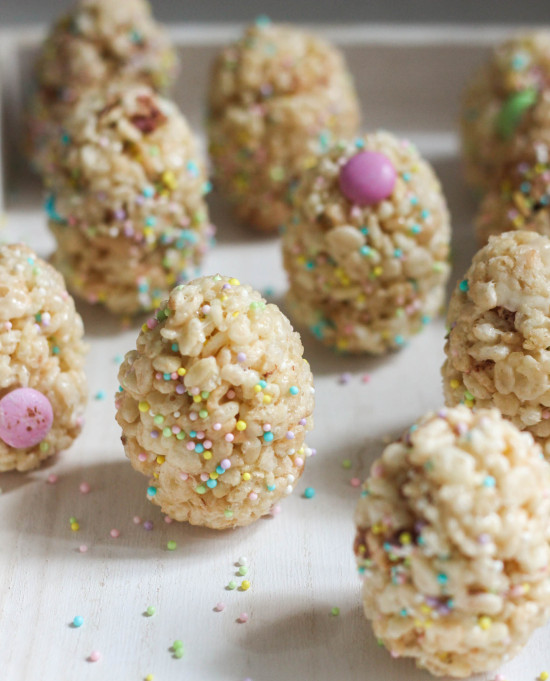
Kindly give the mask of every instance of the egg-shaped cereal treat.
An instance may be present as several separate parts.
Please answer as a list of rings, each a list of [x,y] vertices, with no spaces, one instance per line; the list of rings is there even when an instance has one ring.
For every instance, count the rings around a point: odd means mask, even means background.
[[[262,18],[248,29],[240,40],[224,49],[215,61],[209,89],[209,132],[210,150],[217,187],[233,205],[238,217],[258,230],[273,231],[285,224],[290,214],[290,201],[296,181],[303,171],[314,163],[316,154],[327,147],[331,139],[355,135],[359,121],[359,111],[355,91],[343,57],[338,50],[323,40],[290,26],[273,24]]]
[[[91,303],[102,302],[115,314],[129,315],[156,308],[174,286],[195,276],[213,234],[204,197],[209,186],[196,138],[176,105],[160,96],[146,86],[116,87],[84,96],[64,126],[64,136],[53,145],[55,171],[48,181],[52,193],[46,205],[49,216],[49,225],[58,243],[54,262],[64,275],[71,290]]]
[[[413,145],[386,132],[377,132],[352,142],[337,143],[319,157],[317,164],[303,176],[295,196],[293,216],[283,232],[283,253],[290,286],[288,297],[292,317],[306,326],[325,344],[343,352],[380,354],[402,346],[438,313],[443,302],[445,283],[449,274],[450,221],[445,199],[435,173]]]
[[[480,68],[468,84],[463,95],[461,118],[462,145],[466,179],[475,188],[482,191],[492,188],[502,166],[518,155],[525,146],[537,141],[550,142],[550,31],[537,31],[520,34],[497,46],[486,63]]]
[[[365,614],[372,623],[374,633],[394,657],[413,657],[417,665],[438,676],[465,677],[494,669],[518,653],[534,630],[550,618],[550,467],[530,434],[521,432],[495,409],[470,410],[462,405],[427,415],[410,428],[400,440],[389,445],[372,467],[356,510],[357,533],[354,546],[359,572],[363,579],[362,597]]]
[[[503,167],[499,180],[492,190],[488,191],[481,203],[475,222],[476,235],[481,245],[485,245],[490,236],[513,230],[531,230],[550,237],[550,169],[549,148],[547,144],[539,143],[524,148],[518,158]]]
[[[62,133],[61,128],[64,121],[84,93],[116,80],[128,85],[144,83],[161,92],[167,91],[174,78],[176,67],[175,53],[165,32],[153,19],[149,4],[144,0],[80,0],[63,16],[56,21],[38,54],[36,65],[36,91],[30,105],[28,120],[28,151],[36,169],[43,173],[50,173],[51,161],[48,155],[48,141]]]
[[[490,237],[488,244],[477,253],[463,280],[459,282],[450,300],[447,320],[449,331],[445,347],[446,359],[442,369],[446,405],[452,406],[462,403],[470,407],[484,408],[495,406],[520,429],[530,431],[543,448],[545,455],[550,458],[550,296],[550,238],[534,232],[520,230]]]
[[[44,460],[69,447],[80,432],[87,398],[87,385],[84,366],[86,348],[83,342],[83,324],[67,291],[62,277],[51,265],[36,256],[30,248],[21,244],[0,246],[0,471],[18,470],[25,471],[38,467]]]
[[[116,396],[117,420],[122,429],[122,442],[133,467],[150,478],[147,496],[171,518],[217,529],[247,525],[269,512],[275,503],[292,491],[303,471],[306,458],[312,453],[303,440],[312,427],[313,393],[312,375],[298,334],[275,305],[266,303],[259,293],[235,279],[217,275],[201,278],[175,288],[154,317],[145,324],[138,338],[136,350],[128,352],[119,372],[121,391]]]

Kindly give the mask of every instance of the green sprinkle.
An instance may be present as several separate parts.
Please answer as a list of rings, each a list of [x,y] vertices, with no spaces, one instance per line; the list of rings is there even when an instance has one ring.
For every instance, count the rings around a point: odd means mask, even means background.
[[[50,446],[48,442],[42,441],[40,444],[40,450],[44,452],[48,451]]]
[[[198,485],[195,490],[197,494],[202,494],[206,493],[207,489],[204,485]]]
[[[163,436],[167,438],[172,436],[172,431],[170,427],[165,427],[162,432]]]
[[[171,540],[167,542],[167,549],[171,551],[173,551],[177,548],[177,544],[175,541]]]
[[[174,651],[174,656],[176,659],[180,659],[184,656],[184,652],[183,648],[179,648]]]
[[[467,400],[472,401],[475,399],[473,395],[469,391],[465,391],[464,396],[466,399]]]
[[[236,589],[237,585],[237,583],[233,580],[232,580],[228,583],[227,588],[228,590],[232,590]]]
[[[351,460],[347,459],[346,459],[342,461],[342,467],[345,469],[350,469],[352,465],[352,464]]]
[[[146,610],[146,613],[148,617],[153,616],[156,612],[156,608],[153,606],[148,606]]]
[[[175,640],[173,643],[172,647],[174,650],[183,649],[183,642],[180,640]]]
[[[233,516],[234,515],[232,510],[230,509],[226,509],[224,512],[224,516],[228,519],[232,518]]]
[[[539,95],[537,90],[533,88],[527,88],[527,89],[514,93],[509,97],[503,105],[495,121],[495,127],[498,134],[502,138],[506,140],[512,137],[520,123],[524,113],[536,103]]]
[[[338,607],[333,607],[330,614],[333,616],[338,616],[340,613],[340,608]]]
[[[156,425],[160,425],[163,424],[164,420],[164,416],[160,414],[159,414],[155,416],[153,420]]]
[[[240,566],[238,570],[238,574],[241,576],[245,576],[248,572],[248,567],[243,565],[244,566]]]

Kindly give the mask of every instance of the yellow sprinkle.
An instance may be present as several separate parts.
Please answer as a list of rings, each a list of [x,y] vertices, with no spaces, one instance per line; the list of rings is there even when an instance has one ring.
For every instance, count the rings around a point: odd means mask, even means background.
[[[228,296],[224,294],[220,296],[220,300],[223,302],[227,300],[228,298]]]
[[[210,479],[216,480],[219,476],[219,474],[215,471],[211,473],[210,474]]]
[[[159,464],[163,464],[165,460],[165,457],[163,455],[159,455],[158,457],[157,455],[156,462]]]
[[[248,580],[244,580],[241,584],[241,589],[245,591],[249,589],[250,587],[250,583]]]
[[[236,429],[239,431],[243,431],[246,429],[247,425],[245,421],[241,420],[238,420],[236,424]]]
[[[384,525],[380,523],[377,523],[372,526],[372,532],[375,534],[380,534],[384,532]]]
[[[177,370],[177,374],[180,376],[185,376],[187,372],[185,368],[181,367]]]
[[[145,681],[154,681],[154,677],[153,674],[149,674],[145,677]]]
[[[433,625],[433,621],[431,620],[428,620],[424,621],[424,626],[427,630],[429,628]]]
[[[382,274],[383,270],[381,266],[377,266],[373,269],[373,273],[375,277],[379,276]]]
[[[458,388],[460,384],[458,380],[457,379],[453,379],[450,381],[450,385],[451,389],[456,389]]]
[[[422,628],[422,621],[418,619],[414,619],[414,626],[417,628]]]
[[[139,411],[144,413],[149,411],[150,407],[150,406],[147,402],[143,401],[141,403],[140,401],[138,407]]]
[[[425,614],[428,614],[432,612],[432,610],[429,606],[424,604],[420,608],[421,612]]]
[[[363,545],[359,545],[358,550],[359,553],[362,554],[366,552],[366,546],[362,544]]]
[[[154,474],[153,472],[153,477],[157,479],[159,478],[159,474],[155,472]]]
[[[230,284],[235,286],[240,285],[240,281],[236,278],[231,278],[229,281]]]
[[[347,340],[345,339],[338,339],[336,345],[337,349],[340,350],[345,350],[347,349],[349,344]]]
[[[198,403],[202,401],[202,399],[201,395],[197,395],[193,396],[193,401],[196,403]]]
[[[257,383],[254,387],[254,392],[258,393],[262,391],[262,387],[258,384]]]
[[[246,472],[242,474],[242,478],[244,481],[248,481],[252,478],[251,477],[250,473]]]
[[[492,623],[492,619],[488,616],[482,616],[478,619],[478,623],[482,630],[487,630],[491,627]]]
[[[272,400],[272,398],[271,396],[266,394],[266,395],[263,396],[263,403],[266,404],[270,404]]]
[[[241,313],[238,310],[236,311],[234,311],[232,315],[234,317],[238,316]]]
[[[474,404],[475,403],[471,400],[465,400],[464,405],[469,408],[473,408]]]
[[[539,677],[540,681],[546,681],[548,680],[550,676],[548,672],[546,671],[542,671],[539,675]]]
[[[526,583],[523,583],[522,586],[524,594],[529,592],[531,587],[530,584]]]
[[[212,457],[212,452],[208,450],[203,453],[203,458],[206,460],[210,460]]]
[[[149,330],[146,323],[144,323],[141,328],[141,329],[143,332],[147,332]]]
[[[399,539],[400,543],[406,545],[411,544],[412,539],[411,534],[407,532],[404,532],[400,534]]]
[[[162,182],[170,189],[174,189],[176,186],[176,179],[174,173],[170,170],[166,170],[162,175]]]
[[[76,531],[77,531],[81,528],[80,527],[78,522],[75,522],[71,523],[71,530]]]

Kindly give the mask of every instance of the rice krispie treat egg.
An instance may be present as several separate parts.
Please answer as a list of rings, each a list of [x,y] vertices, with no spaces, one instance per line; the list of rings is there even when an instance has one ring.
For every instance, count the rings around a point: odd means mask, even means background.
[[[316,166],[303,175],[294,199],[294,213],[283,233],[283,254],[290,285],[288,297],[292,317],[306,325],[325,344],[345,352],[380,354],[400,347],[438,313],[444,298],[444,288],[449,272],[450,223],[446,203],[438,180],[430,165],[423,159],[413,145],[386,132],[376,132],[355,141],[338,143],[319,157]]]
[[[447,321],[450,329],[445,347],[446,359],[442,371],[446,404],[453,406],[460,403],[479,408],[495,406],[520,429],[529,431],[542,446],[546,456],[550,458],[550,297],[550,238],[536,233],[522,230],[491,237],[487,245],[477,253],[463,280],[459,282],[450,300]]]
[[[485,245],[490,236],[513,230],[531,230],[550,237],[550,165],[548,144],[538,143],[523,149],[519,157],[505,166],[495,187],[487,193],[481,203],[475,223],[476,235],[481,245]]]
[[[521,34],[496,47],[487,62],[482,66],[469,83],[463,95],[461,118],[462,144],[466,178],[474,187],[483,190],[492,188],[502,166],[514,158],[527,146],[538,141],[550,143],[550,31],[535,31]]]
[[[388,446],[373,465],[356,510],[357,533],[354,548],[360,573],[364,578],[362,594],[365,613],[371,621],[376,636],[395,657],[410,657],[433,674],[461,677],[492,670],[519,652],[535,629],[545,623],[550,615],[550,467],[530,434],[521,432],[495,409],[474,411],[462,406],[427,415],[408,430],[400,440]]]
[[[161,97],[146,86],[121,87],[116,86],[103,92],[95,92],[83,97],[73,113],[65,122],[63,135],[51,146],[55,171],[49,179],[51,194],[46,206],[49,216],[49,225],[57,241],[54,263],[63,272],[71,290],[92,303],[100,301],[117,314],[131,314],[156,308],[174,285],[194,277],[215,230],[209,222],[205,196],[210,188],[197,142],[184,117],[175,104]]]
[[[289,26],[277,25],[261,20],[248,28],[240,41],[224,49],[215,62],[210,85],[209,137],[211,154],[217,186],[232,203],[238,216],[258,230],[274,230],[286,223],[290,213],[289,201],[296,181],[302,172],[314,163],[317,152],[326,148],[331,139],[355,134],[359,120],[358,105],[353,85],[342,55],[325,41]]]
[[[268,513],[274,504],[292,491],[303,471],[306,458],[312,453],[303,440],[312,427],[313,397],[312,377],[299,336],[276,306],[265,302],[259,293],[233,279],[217,275],[201,278],[175,288],[155,316],[145,324],[137,341],[137,349],[128,353],[119,371],[121,391],[116,398],[117,420],[123,431],[122,442],[133,467],[150,478],[147,496],[172,518],[217,529],[246,525]]]
[[[116,80],[127,85],[144,83],[161,92],[167,91],[175,76],[176,66],[175,53],[165,32],[152,18],[149,4],[144,0],[125,0],[121,2],[110,0],[80,0],[54,24],[38,56],[36,64],[37,89],[30,107],[28,124],[29,132],[29,152],[37,169],[44,174],[50,172],[50,160],[47,153],[47,145],[52,138],[62,134],[61,128],[64,121],[84,93]]]
[[[80,432],[87,398],[87,384],[84,371],[85,347],[83,340],[83,324],[65,287],[62,276],[49,264],[36,256],[30,248],[21,244],[1,246],[0,251],[0,471],[18,470],[25,471],[38,467],[42,461],[69,447]]]

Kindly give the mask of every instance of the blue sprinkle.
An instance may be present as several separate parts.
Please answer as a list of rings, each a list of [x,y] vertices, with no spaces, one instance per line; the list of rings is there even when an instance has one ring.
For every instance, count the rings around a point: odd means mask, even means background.
[[[291,386],[289,390],[290,393],[295,396],[296,395],[299,393],[299,388],[295,386]]]
[[[154,497],[157,493],[157,488],[153,487],[155,486],[151,486],[147,488],[147,496]]]
[[[216,473],[217,471],[218,475],[221,475],[225,473],[225,469],[220,466],[217,466],[216,469]]]
[[[193,430],[191,431],[190,431],[189,435],[191,438],[195,438],[197,433],[195,433],[197,432]]]
[[[99,390],[95,395],[95,399],[98,400],[103,400],[106,398],[106,394],[104,390]]]
[[[354,143],[356,148],[359,149],[363,149],[365,145],[365,144],[364,140],[360,138],[356,138],[355,142]]]
[[[206,181],[203,185],[202,190],[203,195],[209,194],[212,191],[213,187],[212,183],[210,181]]]
[[[409,172],[404,172],[402,175],[402,177],[405,182],[409,182],[411,178],[411,173]]]
[[[446,584],[448,581],[448,577],[445,573],[441,573],[437,575],[437,579],[438,583],[442,584]]]
[[[410,200],[411,205],[417,205],[419,201],[417,197],[416,196],[412,196]]]
[[[362,226],[360,229],[360,231],[363,235],[367,235],[369,232],[368,228],[366,226]]]
[[[189,173],[194,177],[198,177],[200,171],[198,165],[195,161],[191,160],[187,162],[187,166],[186,166]]]
[[[459,285],[459,289],[463,292],[467,292],[469,289],[469,284],[467,280],[465,279],[461,281]]]
[[[426,219],[430,216],[430,212],[428,209],[424,209],[421,211],[421,215],[422,219]]]
[[[267,382],[265,380],[261,379],[258,383],[259,386],[263,389],[265,389],[267,385]]]
[[[397,248],[395,249],[394,250],[394,256],[395,258],[399,258],[402,257],[403,253],[401,249]]]
[[[146,198],[150,198],[154,196],[155,192],[154,188],[150,186],[146,186],[142,191],[142,193]]]
[[[263,433],[263,438],[265,442],[272,442],[274,438],[274,436],[272,432],[270,431]]]
[[[154,227],[155,226],[157,222],[155,217],[153,216],[148,216],[145,220],[145,222],[146,226],[150,227]]]
[[[75,616],[73,620],[73,626],[77,628],[81,627],[83,625],[84,621],[83,617],[81,616]]]
[[[173,343],[171,346],[171,350],[174,352],[178,352],[179,351],[179,347],[178,343]]]
[[[361,255],[367,256],[371,254],[372,250],[369,246],[365,245],[361,246],[360,249],[359,248]]]
[[[195,452],[199,453],[199,454],[204,452],[204,447],[201,443],[197,443],[195,446]]]
[[[267,15],[263,14],[261,15],[260,15],[256,18],[255,23],[258,28],[265,28],[271,25],[271,20]]]
[[[165,373],[163,374],[163,378],[166,382],[167,381],[171,380],[171,375],[167,373]]]
[[[63,133],[61,136],[61,141],[64,146],[68,146],[70,144],[71,140],[70,136],[66,133]]]
[[[211,479],[209,479],[206,483],[209,488],[214,488],[216,487],[218,483],[217,480]]]
[[[483,486],[488,488],[492,488],[496,486],[496,481],[494,477],[489,475],[484,478],[483,482]]]
[[[304,491],[304,497],[308,499],[310,499],[314,497],[315,495],[315,489],[311,487],[307,487]]]
[[[275,491],[276,487],[276,485],[267,485],[267,490],[271,492]]]
[[[529,193],[531,189],[531,183],[529,182],[523,182],[520,186],[520,191],[525,194],[529,194]]]
[[[414,234],[419,234],[422,230],[422,228],[418,225],[416,224],[411,227],[411,232]]]
[[[44,204],[44,208],[48,216],[52,221],[57,222],[62,224],[66,224],[66,220],[58,214],[55,207],[56,199],[54,194],[50,194],[46,199]]]
[[[405,340],[403,336],[401,335],[396,335],[394,339],[394,342],[398,345],[403,345],[405,342]]]
[[[406,617],[408,614],[408,612],[406,608],[402,608],[404,609],[401,609],[400,614],[402,617]]]

